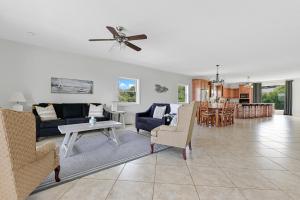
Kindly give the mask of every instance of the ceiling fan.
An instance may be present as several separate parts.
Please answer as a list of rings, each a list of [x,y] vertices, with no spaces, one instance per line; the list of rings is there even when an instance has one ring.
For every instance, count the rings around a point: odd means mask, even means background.
[[[112,33],[113,37],[114,38],[108,39],[89,39],[89,41],[116,41],[120,44],[124,44],[129,47],[137,51],[140,51],[141,49],[141,48],[135,45],[128,41],[139,40],[147,39],[147,36],[144,34],[130,36],[126,36],[126,35],[127,34],[123,33],[124,29],[124,27],[118,26],[115,28],[110,26],[106,26],[107,29]]]

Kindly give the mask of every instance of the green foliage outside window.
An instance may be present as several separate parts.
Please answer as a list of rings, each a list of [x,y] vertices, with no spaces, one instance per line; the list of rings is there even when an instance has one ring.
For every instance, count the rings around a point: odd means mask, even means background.
[[[285,87],[284,85],[280,85],[280,86],[275,87],[272,91],[263,93],[262,98],[262,102],[265,103],[274,103],[275,105],[275,109],[278,110],[283,110],[284,108],[285,91]]]
[[[186,96],[185,98],[186,92],[185,91],[186,87],[182,85],[179,85],[178,88],[178,102],[182,102],[181,103],[186,101]]]
[[[136,95],[135,88],[133,85],[130,89],[122,90],[119,91],[119,101],[122,102],[136,102]]]
[[[128,102],[132,103],[137,102],[137,92],[136,88],[137,84],[137,80],[131,79],[119,79],[119,101],[122,102]]]

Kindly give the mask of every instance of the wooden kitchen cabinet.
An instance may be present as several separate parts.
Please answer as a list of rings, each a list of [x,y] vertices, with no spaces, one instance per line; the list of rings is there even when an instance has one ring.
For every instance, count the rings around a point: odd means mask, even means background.
[[[240,85],[239,88],[239,97],[240,99],[242,93],[242,99],[249,99],[249,101],[247,102],[252,103],[253,97],[253,88],[245,85]]]
[[[201,90],[209,90],[209,82],[208,80],[200,79],[193,79],[192,82],[192,100],[195,101],[200,101],[201,95]]]
[[[229,99],[238,99],[240,98],[240,94],[247,94],[249,99],[250,104],[252,101],[252,97],[253,89],[244,85],[240,85],[239,88],[225,88],[222,86],[217,86],[217,93],[218,97],[223,97]],[[203,90],[207,90],[208,92],[208,96],[210,96],[211,88],[212,87],[210,82],[208,80],[200,79],[193,79],[192,82],[192,100],[195,101],[200,101],[201,97],[201,91]]]
[[[248,87],[244,85],[240,85],[239,88],[239,93],[242,94],[250,94],[251,88],[252,87]]]
[[[232,94],[232,89],[228,88],[224,88],[223,91],[223,97],[226,98],[231,98]]]
[[[223,97],[226,98],[239,98],[239,88],[224,88],[223,91]]]
[[[239,88],[233,88],[235,89],[231,89],[231,98],[239,98]]]

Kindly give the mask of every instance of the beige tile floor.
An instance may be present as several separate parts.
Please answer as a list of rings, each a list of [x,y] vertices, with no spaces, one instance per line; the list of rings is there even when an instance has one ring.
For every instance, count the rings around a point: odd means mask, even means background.
[[[80,179],[30,196],[27,200],[65,200],[69,199],[92,200],[126,200],[224,200],[273,200],[300,199],[300,118],[296,118],[284,116],[275,116],[270,119],[261,119],[239,120],[232,126],[221,128],[208,128],[195,125],[192,142],[193,150],[188,152],[187,161],[182,160],[180,149],[171,149],[136,160]]]

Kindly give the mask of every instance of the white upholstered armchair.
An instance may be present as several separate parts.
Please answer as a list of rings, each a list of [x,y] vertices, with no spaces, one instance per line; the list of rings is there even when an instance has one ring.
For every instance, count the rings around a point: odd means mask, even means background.
[[[54,169],[55,173],[55,178],[57,182],[60,181],[59,176],[59,169],[60,171],[58,151],[54,143],[47,143],[38,147],[36,145],[36,137],[35,118],[32,113],[11,111],[11,110],[0,109],[0,200],[24,200]]]
[[[196,102],[193,102],[189,104],[185,104],[180,107],[179,108],[178,113],[178,117],[177,126],[167,126],[163,125],[156,128],[151,131],[151,153],[153,153],[154,145],[155,144],[161,144],[175,147],[182,148],[183,152],[183,157],[186,161],[186,148],[189,144],[189,148],[191,149],[191,141],[195,118],[196,112]]]

